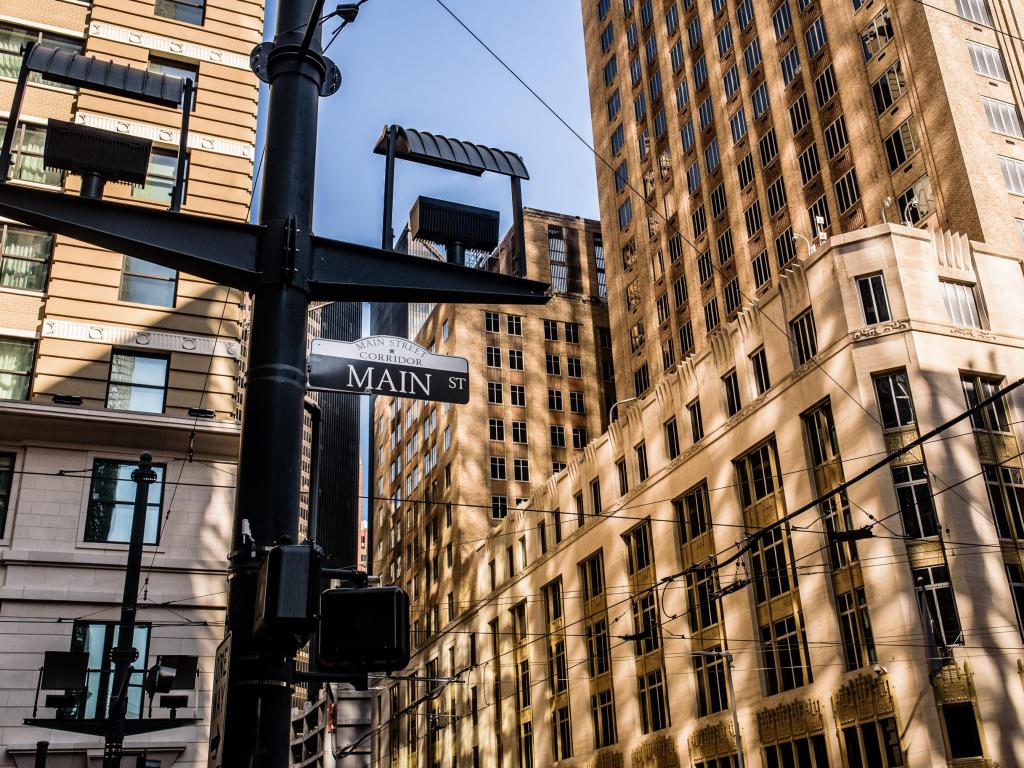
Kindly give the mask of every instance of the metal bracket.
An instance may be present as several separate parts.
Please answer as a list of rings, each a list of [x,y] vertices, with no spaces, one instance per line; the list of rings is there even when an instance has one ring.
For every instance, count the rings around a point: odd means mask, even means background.
[[[270,55],[274,47],[274,43],[268,41],[256,45],[250,53],[250,68],[261,82],[270,83],[268,67]],[[338,91],[342,83],[342,75],[339,67],[331,60],[325,56],[321,57],[325,72],[324,79],[320,86],[320,96],[325,97],[331,96]]]
[[[283,258],[283,274],[285,281],[290,284],[294,282],[295,275],[297,274],[296,263],[298,251],[297,241],[298,227],[295,216],[288,216],[284,227]]]

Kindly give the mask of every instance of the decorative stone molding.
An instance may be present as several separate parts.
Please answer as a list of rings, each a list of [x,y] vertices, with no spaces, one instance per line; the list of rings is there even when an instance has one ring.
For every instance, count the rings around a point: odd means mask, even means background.
[[[910,323],[906,321],[900,321],[896,322],[884,323],[865,327],[857,330],[852,333],[852,337],[854,341],[859,341],[865,339],[878,337],[904,331],[910,330]]]
[[[607,750],[596,753],[589,761],[583,763],[584,768],[624,768],[624,756],[618,751]]]
[[[730,323],[722,325],[708,336],[716,367],[720,376],[736,366]]]
[[[745,347],[745,352],[749,353],[764,345],[764,337],[761,322],[761,310],[752,304],[746,304],[737,312],[736,323]]]
[[[684,403],[688,403],[698,396],[699,386],[696,367],[692,355],[679,363],[679,372],[680,388],[684,399]]]
[[[805,268],[801,260],[793,260],[788,267],[779,273],[778,282],[785,312],[788,318],[795,317],[810,305],[810,297]]]
[[[595,466],[597,463],[597,445],[596,441],[592,440],[584,447],[583,453],[585,462],[591,466]]]
[[[202,336],[193,336],[164,332],[48,319],[43,322],[42,333],[43,337],[139,348],[240,359],[242,350],[239,342]]]
[[[860,721],[874,720],[883,717],[895,716],[895,707],[888,680],[872,673],[858,675],[839,688],[832,698],[832,707],[836,721],[842,727]]]
[[[812,699],[796,699],[770,708],[761,709],[757,714],[759,735],[761,743],[767,745],[783,742],[823,732],[824,724],[820,703]]]
[[[949,333],[953,335],[987,341],[997,341],[997,335],[979,328],[958,327],[949,327]]]
[[[662,419],[665,420],[671,417],[677,410],[678,374],[674,372],[664,374],[655,386],[654,392],[659,405]]]
[[[680,764],[677,747],[674,739],[666,734],[658,734],[647,738],[633,750],[631,757],[632,768],[679,768]]]
[[[964,233],[954,233],[947,230],[937,230],[929,229],[933,251],[937,262],[938,272],[942,275],[972,282],[976,281],[972,250],[969,239]]]
[[[75,114],[75,123],[110,131],[116,133],[149,139],[153,141],[174,145],[178,145],[180,133],[178,129],[157,126],[101,115],[80,111]],[[238,157],[253,160],[255,152],[254,145],[206,135],[189,131],[187,146],[191,149],[200,150],[228,156]]]
[[[90,25],[90,36],[136,46],[151,50],[159,51],[243,70],[249,70],[249,60],[247,56],[198,45],[190,42],[160,36],[145,32],[94,21]]]
[[[695,730],[690,736],[688,742],[691,759],[696,760],[701,758],[708,759],[725,755],[735,752],[736,746],[735,737],[731,726],[724,719]]]
[[[975,691],[972,680],[973,672],[968,661],[961,665],[954,663],[943,666],[936,675],[933,682],[937,704],[968,703],[975,700]]]
[[[623,427],[620,419],[609,423],[607,434],[609,442],[612,448],[613,453],[618,453],[622,445],[622,441]]]

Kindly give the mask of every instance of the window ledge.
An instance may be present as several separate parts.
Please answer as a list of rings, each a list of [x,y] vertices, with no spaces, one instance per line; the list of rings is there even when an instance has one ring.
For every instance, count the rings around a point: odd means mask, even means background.
[[[41,299],[45,298],[45,291],[38,291],[0,286],[0,293],[35,297]]]

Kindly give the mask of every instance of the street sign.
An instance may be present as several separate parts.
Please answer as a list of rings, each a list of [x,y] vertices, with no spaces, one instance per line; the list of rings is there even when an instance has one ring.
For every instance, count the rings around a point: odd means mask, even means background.
[[[217,648],[215,657],[211,706],[208,754],[208,768],[221,768],[224,764],[224,735],[226,719],[226,702],[228,690],[230,663],[231,635],[229,631]]]
[[[351,342],[317,339],[312,341],[309,369],[309,389],[393,396],[463,404],[469,402],[468,363],[464,358],[436,354],[412,341],[393,336],[371,336]]]

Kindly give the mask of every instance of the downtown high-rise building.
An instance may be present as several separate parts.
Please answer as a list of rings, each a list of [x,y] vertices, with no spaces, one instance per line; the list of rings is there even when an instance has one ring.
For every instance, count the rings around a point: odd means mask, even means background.
[[[50,764],[85,766],[102,754],[102,737],[29,726],[45,651],[71,651],[89,654],[85,688],[39,694],[38,718],[60,716],[44,704],[47,693],[73,695],[75,704],[62,710],[64,718],[102,718],[112,692],[110,653],[119,616],[135,488],[130,476],[144,450],[153,453],[157,478],[149,493],[136,643],[136,670],[151,667],[162,654],[198,655],[199,683],[178,716],[198,718],[198,724],[126,739],[127,750],[148,746],[150,759],[180,766],[206,765],[213,654],[223,636],[226,559],[230,543],[247,321],[245,294],[124,255],[0,219],[0,651],[4,694],[0,709],[0,766],[32,764],[37,740],[50,741]],[[197,86],[189,130],[183,212],[240,221],[249,219],[255,157],[258,81],[249,66],[249,51],[262,40],[264,3],[245,0],[92,0],[7,0],[0,5],[0,115],[8,115],[24,42],[34,42],[150,71],[192,79]],[[106,199],[159,209],[168,208],[175,177],[181,112],[86,90],[79,90],[32,76],[29,81],[17,126],[0,117],[0,134],[14,130],[12,184],[77,195],[80,179],[46,167],[42,158],[49,118],[153,140],[145,185],[106,185]],[[128,716],[138,719],[144,707],[141,672],[133,674]],[[153,715],[168,717],[156,696]]]
[[[626,330],[615,337],[618,391],[623,394],[643,394],[664,370],[706,346],[709,335],[778,283],[778,275],[819,239],[886,222],[953,231],[996,247],[1019,248],[1024,224],[1024,135],[1018,107],[1021,80],[1019,8],[1009,0],[942,0],[938,2],[863,2],[859,0],[705,1],[604,0],[582,3],[601,210],[606,245],[612,325]]]

